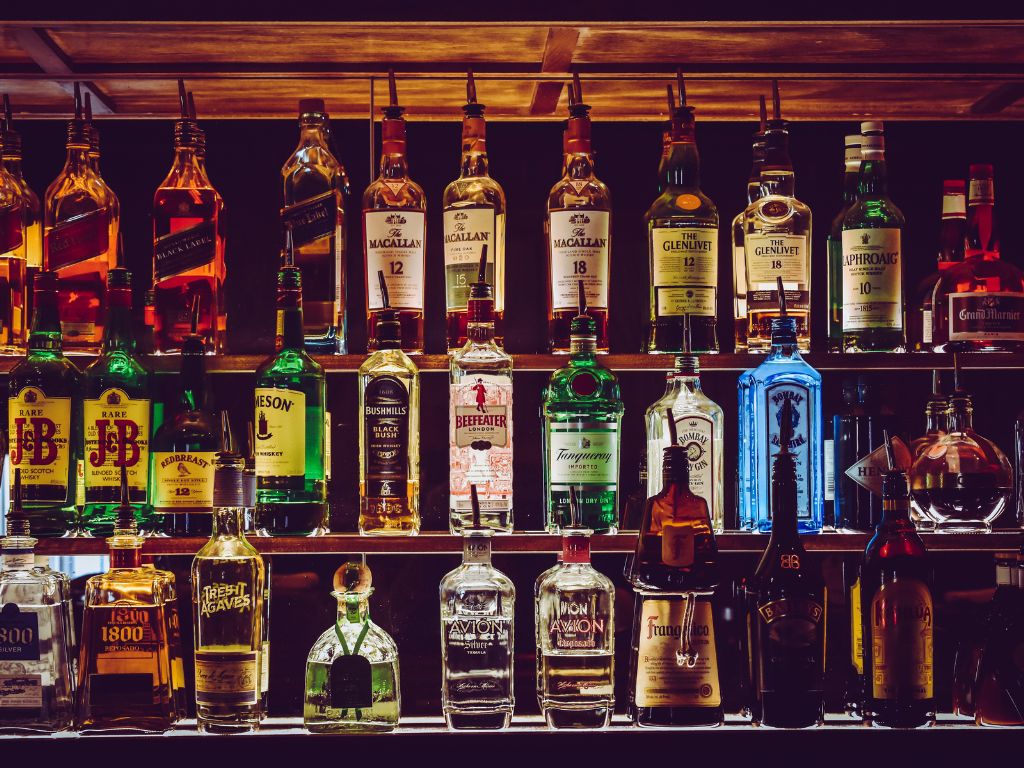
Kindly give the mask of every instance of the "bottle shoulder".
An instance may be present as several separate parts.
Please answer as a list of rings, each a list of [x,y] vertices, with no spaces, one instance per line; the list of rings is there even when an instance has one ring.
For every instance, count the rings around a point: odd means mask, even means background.
[[[495,593],[514,599],[515,587],[511,579],[503,573],[489,564],[463,563],[445,575],[440,584],[441,601],[453,601],[460,602],[464,598],[469,597],[471,602],[478,600],[475,593]]]
[[[8,389],[13,397],[24,386],[40,386],[45,388],[48,383],[57,385],[58,392],[46,393],[51,396],[74,395],[82,374],[74,363],[62,354],[39,350],[29,350],[25,357],[12,368],[8,377]]]
[[[413,380],[418,381],[419,370],[412,358],[400,349],[388,349],[374,351],[359,367],[358,374],[361,378],[391,375],[404,380]]]
[[[192,571],[194,581],[196,573],[201,573],[203,567],[211,562],[227,560],[240,561],[250,561],[254,576],[262,576],[265,572],[264,562],[260,554],[243,536],[213,536],[198,551],[193,562]]]
[[[685,190],[680,188],[670,187],[664,191],[655,199],[645,215],[645,219],[651,228],[699,228],[716,229],[719,225],[719,214],[714,202],[700,190]],[[697,205],[693,204],[695,198]]]
[[[613,596],[615,588],[613,582],[589,563],[580,563],[567,564],[563,563],[553,571],[545,572],[538,580],[536,587],[537,594],[542,599],[547,595],[556,595],[561,592],[598,592]]]
[[[842,230],[887,228],[903,229],[905,222],[904,215],[888,197],[874,197],[870,198],[860,197],[846,209],[842,224]]]
[[[379,177],[367,187],[362,196],[362,206],[364,213],[393,209],[426,212],[426,194],[420,185],[408,178],[392,180],[386,180]]]
[[[478,207],[493,208],[497,214],[505,213],[506,199],[504,191],[500,184],[489,176],[466,176],[455,179],[445,187],[442,197],[442,204],[444,211],[456,210],[460,208],[474,208]]]
[[[452,377],[463,376],[471,372],[478,371],[486,373],[506,373],[510,375],[514,359],[492,340],[487,343],[481,343],[469,341],[465,345],[454,352],[451,357],[450,366]]]
[[[150,371],[131,353],[120,350],[104,351],[84,370],[83,381],[86,394],[97,394],[104,389],[112,387],[122,387],[135,396],[149,397]]]
[[[257,384],[274,380],[282,376],[293,376],[298,375],[321,380],[325,377],[323,367],[303,350],[299,349],[282,349],[265,360],[256,371]]]

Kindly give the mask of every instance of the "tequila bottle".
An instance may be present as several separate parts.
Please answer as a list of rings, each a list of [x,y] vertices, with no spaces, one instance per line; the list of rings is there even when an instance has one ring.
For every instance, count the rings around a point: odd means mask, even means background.
[[[513,677],[515,588],[511,580],[491,564],[491,538],[493,530],[481,524],[480,509],[475,487],[471,486],[473,516],[471,524],[462,528],[464,547],[462,564],[444,577],[440,584],[442,675],[442,706],[447,726],[452,729],[501,729],[509,725],[514,707]]]
[[[3,121],[0,125],[0,162],[13,178],[20,188],[23,201],[23,230],[25,242],[25,255],[26,263],[24,316],[27,320],[31,318],[31,292],[32,280],[42,267],[43,251],[43,226],[42,207],[40,199],[24,178],[22,168],[22,142],[20,134],[14,129],[10,101],[7,94],[3,95]]]
[[[40,272],[34,280],[33,321],[26,356],[11,371],[8,378],[8,436],[11,466],[21,476],[24,504],[36,535],[58,537],[72,530],[77,515],[76,504],[77,465],[80,456],[78,399],[81,374],[72,362],[63,355],[58,315],[57,278],[53,272]]]
[[[450,366],[449,442],[450,446],[450,531],[457,534],[472,517],[469,489],[475,485],[480,499],[482,524],[501,532],[511,532],[513,528],[512,503],[513,479],[513,395],[512,358],[494,341],[493,296],[490,285],[486,281],[487,248],[485,244],[481,250],[477,280],[472,284],[468,301],[467,343],[452,355]]]
[[[310,98],[299,100],[299,144],[282,167],[284,206],[281,210],[282,225],[292,233],[297,265],[303,273],[303,317],[306,348],[312,352],[344,354],[347,350],[346,322],[347,298],[345,277],[347,258],[346,221],[343,196],[348,193],[348,179],[343,166],[331,151],[330,120],[323,100]]]
[[[487,247],[492,261],[487,265],[485,281],[493,287],[494,297],[493,321],[495,342],[501,346],[503,340],[505,261],[505,221],[506,201],[503,189],[489,174],[484,114],[485,106],[477,101],[473,74],[467,75],[467,103],[463,108],[462,153],[459,177],[445,188],[443,199],[445,274],[447,317],[447,343],[450,350],[461,348],[467,342],[470,296],[480,245]]]
[[[861,162],[861,146],[862,136],[858,134],[846,135],[844,141],[844,168],[842,202],[841,208],[833,220],[827,237],[828,279],[828,295],[829,307],[827,328],[828,332],[828,348],[831,353],[841,351],[843,347],[843,250],[842,237],[843,223],[847,213],[856,201],[857,196]]]
[[[582,525],[598,533],[614,533],[618,526],[618,491],[620,428],[624,408],[616,376],[597,361],[597,324],[587,308],[584,281],[578,281],[578,311],[571,324],[568,366],[552,372],[542,397],[543,443],[546,511],[545,524],[549,531],[556,532],[568,522],[569,492],[574,486],[579,497]]]
[[[4,158],[0,165],[0,352],[18,353],[24,349],[26,326],[25,309],[27,304],[26,287],[26,262],[29,239],[28,222],[30,201],[26,196],[27,185],[8,170],[6,142],[15,143],[16,134],[6,131],[7,119],[5,115],[0,122],[0,157]],[[20,169],[20,141],[18,141],[17,163]]]
[[[747,304],[746,261],[744,242],[744,212],[740,211],[732,220],[731,229],[734,300],[734,348],[737,353],[747,351],[748,325],[749,321]],[[747,206],[751,205],[763,195],[760,179],[765,153],[765,133],[767,125],[767,116],[765,99],[762,94],[759,98],[760,114],[760,128],[753,136],[752,154],[753,158],[751,170],[747,183]]]
[[[371,574],[365,564],[348,563],[336,571],[332,596],[337,600],[338,611],[336,623],[321,635],[310,651],[306,665],[303,719],[305,727],[314,733],[388,732],[398,727],[400,713],[400,693],[398,649],[391,636],[369,619],[369,598],[373,591]]]
[[[316,535],[325,531],[327,508],[324,459],[326,383],[323,368],[308,355],[304,347],[301,272],[295,265],[291,237],[278,275],[276,352],[261,364],[256,373],[255,406],[255,467],[257,478],[257,525],[262,535]]]

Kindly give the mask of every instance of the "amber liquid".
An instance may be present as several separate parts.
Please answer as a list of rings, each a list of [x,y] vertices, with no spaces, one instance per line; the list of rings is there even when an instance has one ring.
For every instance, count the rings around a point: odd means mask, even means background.
[[[419,533],[420,524],[419,515],[413,512],[413,500],[419,495],[419,484],[411,481],[407,483],[407,493],[405,498],[394,497],[378,498],[365,496],[366,488],[364,483],[360,488],[360,505],[359,532],[364,535],[410,535]]]
[[[572,319],[579,314],[577,309],[552,311],[549,317],[549,335],[551,351],[555,353],[568,353],[570,346],[570,327]],[[609,349],[608,336],[608,309],[588,309],[587,314],[596,322],[597,332],[596,350],[600,353],[607,353]]]
[[[19,353],[25,348],[26,317],[25,313],[27,298],[26,275],[26,262],[22,258],[7,256],[0,259],[0,352]]]
[[[465,308],[460,310],[449,310],[447,314],[447,335],[449,351],[453,351],[465,345],[467,341],[468,325],[468,312]],[[503,323],[504,311],[493,311],[494,331],[494,340],[498,346],[504,346]]]
[[[411,355],[423,353],[424,323],[424,313],[420,310],[397,310],[398,320],[401,327],[402,350]],[[367,316],[368,351],[377,350],[376,341],[376,328],[379,312],[371,310]]]

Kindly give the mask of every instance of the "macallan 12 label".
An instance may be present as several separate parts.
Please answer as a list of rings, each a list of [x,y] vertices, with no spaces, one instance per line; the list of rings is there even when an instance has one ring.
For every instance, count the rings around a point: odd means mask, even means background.
[[[842,323],[844,332],[874,329],[903,329],[901,239],[901,231],[897,228],[861,228],[842,231],[842,292],[843,300]]]
[[[572,209],[549,212],[551,301],[555,311],[577,309],[579,300],[578,283],[583,282],[588,308],[603,309],[608,307],[610,256],[610,212],[590,209]]]
[[[11,467],[20,469],[23,491],[27,501],[63,503],[69,502],[70,440],[71,430],[71,397],[48,397],[40,387],[29,386],[22,389],[7,401]]]
[[[216,451],[174,451],[160,452],[154,451],[152,463],[153,469],[153,497],[152,502],[154,507],[171,511],[178,509],[213,509],[213,482]]]
[[[286,389],[257,387],[255,391],[255,466],[257,478],[274,477],[301,477],[305,475],[306,431],[306,394],[300,391]]]
[[[635,704],[639,707],[719,707],[721,700],[711,603],[706,599],[696,598],[690,629],[689,644],[698,654],[694,667],[679,663],[678,651],[688,643],[682,636],[684,629],[687,599],[646,599],[642,599],[638,641]]]
[[[378,271],[384,272],[391,308],[413,310],[422,310],[424,305],[424,263],[425,215],[424,211],[404,210],[370,210],[364,212],[364,237],[367,275],[368,305],[369,310],[379,310],[383,308],[381,292],[376,277]]]
[[[126,467],[130,496],[133,501],[146,499],[148,488],[150,421],[151,403],[149,399],[132,398],[121,388],[112,388],[103,391],[98,398],[88,398],[83,401],[84,427],[84,478],[86,503],[95,498],[104,500],[110,497],[110,489],[120,488],[121,466]]]
[[[482,512],[508,511],[511,507],[513,480],[512,432],[512,381],[507,377],[488,374],[471,374],[450,387],[449,441],[450,449],[450,503],[453,509],[467,512],[471,506],[470,486],[476,484]]]

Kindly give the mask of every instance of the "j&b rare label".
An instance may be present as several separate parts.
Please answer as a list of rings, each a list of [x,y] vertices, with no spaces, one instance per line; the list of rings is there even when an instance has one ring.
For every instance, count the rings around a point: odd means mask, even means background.
[[[93,489],[120,487],[121,467],[126,467],[130,492],[133,499],[145,499],[148,485],[150,418],[151,404],[149,399],[132,398],[122,389],[112,388],[103,391],[98,398],[83,400],[84,424],[84,474],[87,502]]]
[[[8,400],[8,433],[12,468],[21,469],[21,481],[27,497],[34,502],[52,502],[59,503],[68,501],[68,483],[70,464],[71,397],[47,397],[44,391],[37,387],[25,387]]]

